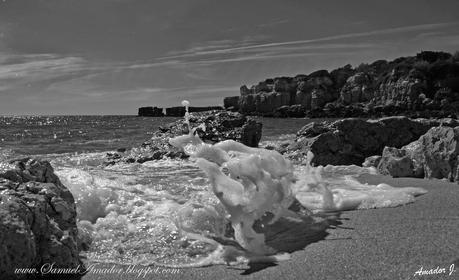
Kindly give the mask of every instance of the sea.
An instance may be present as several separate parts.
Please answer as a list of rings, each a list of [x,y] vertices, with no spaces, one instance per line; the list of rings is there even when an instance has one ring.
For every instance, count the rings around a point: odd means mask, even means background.
[[[203,242],[193,242],[183,236],[183,229],[204,236],[223,236],[228,230],[227,213],[210,189],[208,178],[192,160],[177,160],[167,159],[142,163],[120,164],[109,166],[103,164],[108,152],[135,147],[151,137],[158,127],[178,119],[167,117],[157,118],[130,116],[2,116],[0,120],[0,163],[16,158],[31,156],[49,161],[65,186],[69,188],[76,200],[79,231],[91,246],[85,254],[88,259],[101,262],[146,263],[150,261],[178,265],[194,263],[215,251],[215,244]],[[422,190],[412,189],[402,192],[384,184],[373,186],[360,183],[355,178],[362,174],[374,174],[376,170],[354,166],[328,166],[314,171],[315,180],[321,180],[341,202],[342,210],[350,210],[398,206],[414,202],[416,195],[423,194]],[[263,125],[261,145],[293,139],[297,130],[315,119],[287,119],[259,118]],[[308,187],[296,186],[295,191],[298,199],[309,205],[320,203],[323,194],[309,191]],[[294,168],[300,182],[310,182],[311,170],[299,164]],[[300,235],[293,238],[301,239]]]

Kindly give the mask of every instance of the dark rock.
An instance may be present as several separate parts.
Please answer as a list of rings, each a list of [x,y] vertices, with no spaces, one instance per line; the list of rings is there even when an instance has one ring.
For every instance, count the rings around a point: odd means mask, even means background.
[[[12,162],[17,165],[14,170],[10,170],[0,174],[0,230],[0,274],[3,279],[14,279],[28,276],[13,273],[15,268],[36,268],[39,272],[42,265],[54,263],[56,268],[78,268],[74,275],[67,275],[67,279],[79,279],[84,268],[79,256],[80,250],[78,246],[78,230],[76,224],[76,211],[74,199],[69,190],[63,185],[55,174],[49,162],[30,159],[23,159]],[[65,275],[59,274],[62,279]]]
[[[193,128],[197,128],[195,133],[205,142],[210,143],[214,143],[230,139],[238,141],[248,146],[257,147],[261,138],[262,128],[262,124],[255,120],[247,117],[239,113],[224,111],[209,111],[211,112],[190,113],[190,123]],[[139,146],[131,149],[122,154],[118,153],[107,154],[106,165],[115,164],[119,162],[132,163],[136,162],[140,163],[165,158],[175,158],[184,159],[189,157],[184,152],[174,147],[169,144],[169,139],[181,135],[189,133],[188,128],[183,119],[180,119],[170,124],[166,127],[159,128],[158,131],[154,132],[153,137]],[[205,125],[204,130],[201,125]]]
[[[384,154],[378,166],[380,173],[393,176],[416,177],[423,176],[426,178],[448,179],[450,181],[459,181],[458,167],[459,145],[459,127],[451,127],[441,126],[431,128],[428,132],[423,135],[417,140],[399,149],[391,148],[387,148],[388,151],[386,157]],[[407,171],[401,174],[394,168],[389,168],[394,165],[394,157],[396,161],[399,158],[403,157],[404,163],[412,169],[412,172]]]
[[[138,109],[138,116],[153,117],[160,117],[164,116],[163,112],[163,108],[153,107],[142,107]]]
[[[262,123],[258,122],[253,119],[249,119],[242,125],[240,142],[248,146],[253,147],[258,147],[258,144],[261,139],[262,133]]]
[[[417,139],[432,127],[438,125],[438,121],[418,120],[414,120],[404,117],[389,117],[376,120],[366,120],[352,118],[331,122],[325,122],[321,124],[308,124],[299,131],[296,139],[287,148],[286,155],[294,160],[303,160],[309,151],[313,152],[314,156],[312,163],[316,165],[347,165],[352,164],[361,165],[368,156],[381,154],[385,146],[395,147],[399,148]]]

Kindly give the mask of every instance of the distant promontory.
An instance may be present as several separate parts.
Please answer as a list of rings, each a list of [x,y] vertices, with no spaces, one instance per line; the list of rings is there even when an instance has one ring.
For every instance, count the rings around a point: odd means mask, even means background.
[[[165,116],[174,117],[183,117],[185,113],[185,109],[183,106],[177,107],[173,107],[165,108],[165,114],[163,108],[155,107],[150,107],[152,106],[148,107],[142,107],[138,109],[138,116],[155,117],[161,117]],[[201,112],[215,110],[224,110],[223,107],[219,106],[209,106],[205,107],[189,107],[189,112]]]

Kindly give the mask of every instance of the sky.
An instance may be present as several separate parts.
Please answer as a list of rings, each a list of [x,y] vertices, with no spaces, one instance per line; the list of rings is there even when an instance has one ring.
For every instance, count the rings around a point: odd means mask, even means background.
[[[40,0],[0,0],[0,115],[121,114],[135,115],[140,106],[180,106],[180,100],[187,99],[195,106],[220,105],[225,96],[239,95],[239,87],[244,84],[249,86],[267,78],[303,74],[322,69],[331,70],[349,63],[357,67],[360,63],[411,55],[423,50],[438,50],[452,52],[459,51],[459,0],[384,0],[336,0],[332,1],[282,0]]]

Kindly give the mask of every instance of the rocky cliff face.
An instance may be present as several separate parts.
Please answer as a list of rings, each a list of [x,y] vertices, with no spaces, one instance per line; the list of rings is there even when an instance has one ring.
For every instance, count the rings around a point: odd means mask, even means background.
[[[78,230],[76,224],[76,210],[73,196],[54,173],[51,165],[47,162],[27,158],[13,162],[14,168],[0,173],[0,274],[3,279],[41,279],[39,274],[15,274],[15,268],[36,268],[38,272],[44,264],[55,264],[54,268],[65,268],[76,269],[65,279],[79,279],[84,268],[79,256],[79,250]],[[53,275],[61,278],[66,275]]]
[[[399,114],[414,116],[432,115],[442,117],[456,113],[459,109],[459,56],[441,52],[422,52],[413,57],[402,57],[389,62],[382,59],[370,64],[362,64],[354,69],[349,65],[334,70],[329,72],[325,70],[317,71],[308,75],[298,75],[294,77],[280,77],[268,79],[250,87],[243,85],[240,89],[240,97],[225,97],[225,108],[230,108],[246,114],[279,117],[307,116],[312,117],[345,117],[368,116],[383,116]]]

